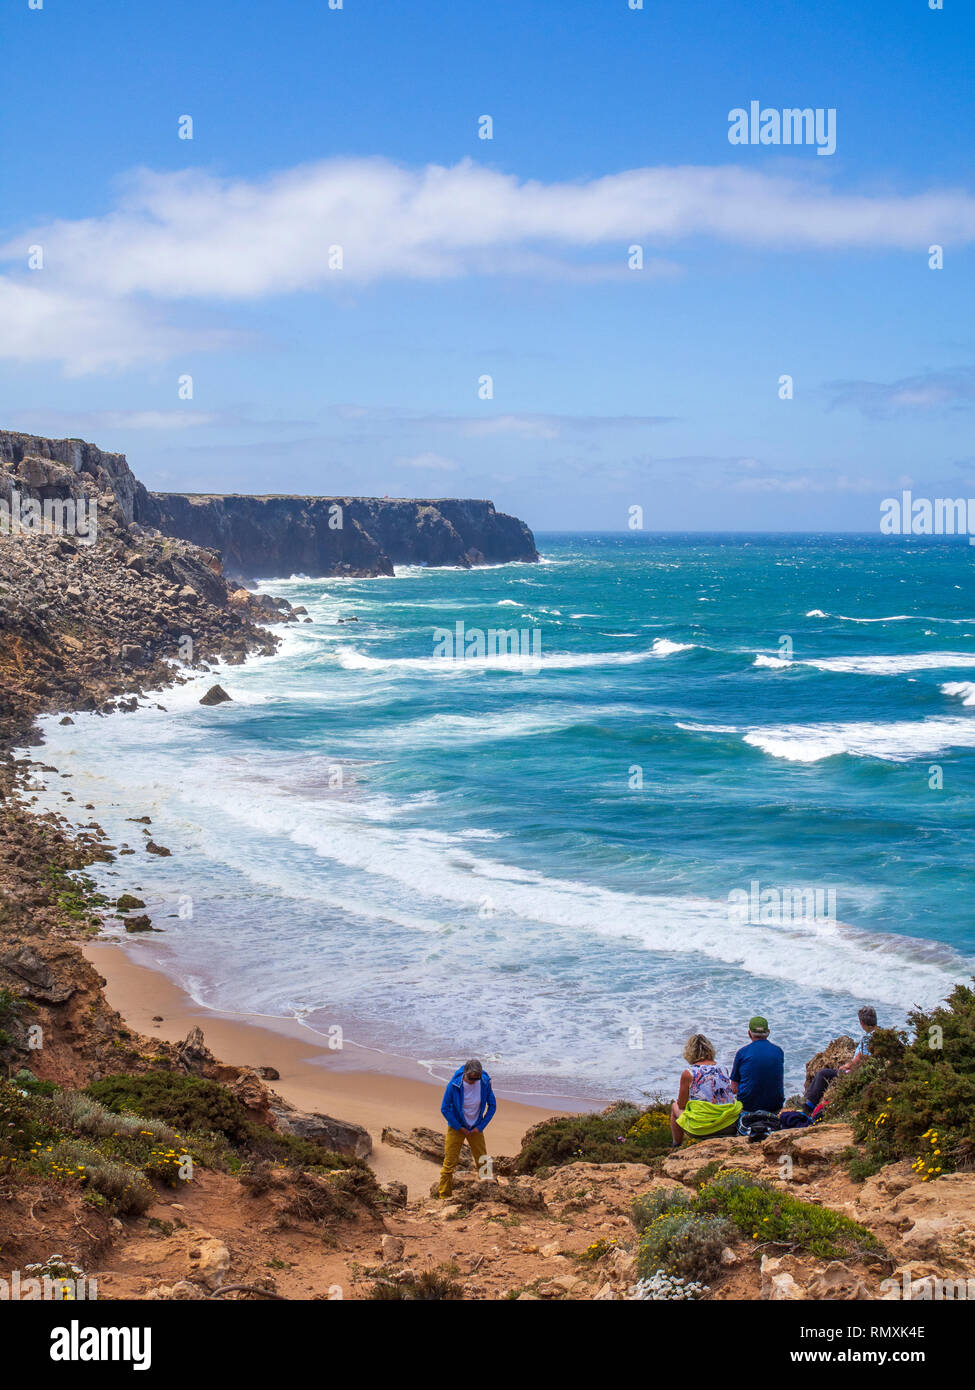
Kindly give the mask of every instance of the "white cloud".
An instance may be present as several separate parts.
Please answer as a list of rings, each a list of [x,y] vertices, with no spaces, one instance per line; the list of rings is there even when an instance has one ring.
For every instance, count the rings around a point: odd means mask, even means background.
[[[162,362],[193,351],[213,350],[230,344],[231,334],[214,329],[184,329],[165,321],[159,310],[118,298],[99,295],[96,291],[80,292],[70,286],[40,280],[44,272],[37,272],[37,283],[14,281],[0,276],[0,358],[25,363],[60,360],[69,376],[127,368],[135,361]]]
[[[824,181],[803,180],[734,166],[645,168],[569,183],[526,181],[470,162],[409,169],[378,159],[333,159],[280,172],[260,180],[229,180],[198,172],[133,174],[116,209],[106,216],[35,226],[0,248],[0,257],[15,264],[14,277],[0,282],[0,308],[6,329],[1,352],[22,360],[61,359],[72,372],[99,370],[215,343],[204,333],[178,330],[152,314],[151,301],[245,301],[390,279],[446,279],[470,274],[597,279],[619,275],[638,283],[640,274],[626,269],[627,247],[642,244],[652,275],[674,269],[651,254],[696,237],[779,251],[862,248],[924,251],[932,241],[961,245],[975,240],[975,198],[963,190],[880,196],[836,192]],[[21,271],[29,244],[44,247],[44,271]],[[330,268],[330,247],[342,247],[343,269]]]

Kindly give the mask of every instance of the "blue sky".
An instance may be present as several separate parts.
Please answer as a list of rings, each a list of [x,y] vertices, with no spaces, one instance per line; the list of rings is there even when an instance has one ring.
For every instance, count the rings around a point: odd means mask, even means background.
[[[975,495],[975,339],[971,295],[975,234],[973,7],[962,0],[849,0],[682,0],[629,9],[627,0],[345,0],[341,11],[297,0],[148,0],[4,2],[0,15],[7,80],[0,98],[0,426],[84,437],[125,453],[148,486],[167,489],[488,496],[538,529],[622,529],[636,503],[648,529],[877,529],[880,499],[908,485],[919,495]],[[730,145],[728,113],[755,100],[764,108],[835,108],[836,154],[823,157],[814,146]],[[944,245],[944,269],[928,268],[932,243]],[[629,246],[643,247],[644,269],[627,268]],[[493,117],[493,140],[478,139],[480,116]],[[193,140],[177,138],[182,115],[193,117]],[[794,399],[779,399],[782,375],[793,377]],[[43,267],[28,268],[29,247],[42,247]],[[493,378],[493,399],[478,397],[481,376]],[[329,268],[329,247],[339,245],[343,268]],[[177,394],[189,374],[193,400]]]

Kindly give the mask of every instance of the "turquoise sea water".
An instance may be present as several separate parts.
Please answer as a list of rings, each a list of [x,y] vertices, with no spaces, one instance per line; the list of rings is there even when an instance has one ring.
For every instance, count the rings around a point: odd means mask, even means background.
[[[858,1004],[874,1002],[884,1022],[901,1024],[912,1003],[931,1004],[975,969],[975,908],[969,890],[975,833],[975,553],[966,545],[853,537],[661,536],[539,536],[543,562],[470,571],[405,569],[389,580],[278,580],[262,587],[307,608],[315,623],[290,627],[278,656],[218,672],[235,703],[208,710],[197,704],[212,675],[159,697],[166,710],[48,725],[46,757],[73,776],[72,792],[116,838],[138,846],[141,830],[125,818],[150,813],[154,838],[174,850],[170,860],[126,856],[113,867],[113,892],[138,884],[166,938],[138,942],[210,1005],[308,1019],[314,1026],[429,1063],[437,1075],[463,1056],[479,1054],[507,1090],[604,1098],[673,1086],[686,1034],[705,1030],[729,1060],[752,1013],[767,1014],[797,1082],[806,1056],[839,1031],[855,1031]],[[541,660],[445,660],[435,654],[434,629],[534,631]],[[821,919],[736,920],[728,895],[819,889]]]

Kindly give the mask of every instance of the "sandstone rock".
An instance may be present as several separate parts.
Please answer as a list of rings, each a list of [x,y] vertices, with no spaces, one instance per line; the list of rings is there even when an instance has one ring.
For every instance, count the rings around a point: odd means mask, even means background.
[[[783,1272],[772,1277],[769,1292],[765,1293],[763,1285],[762,1297],[767,1298],[771,1301],[803,1301],[807,1296],[789,1273]]]
[[[849,1062],[853,1055],[856,1045],[853,1039],[847,1035],[841,1035],[830,1042],[825,1049],[808,1061],[806,1065],[806,1086],[818,1070],[829,1067],[838,1069]]]
[[[404,1252],[404,1242],[402,1238],[389,1234],[384,1234],[381,1241],[382,1260],[387,1263],[394,1263],[402,1260]]]
[[[205,1044],[203,1031],[196,1025],[190,1031],[182,1043],[177,1045],[175,1059],[178,1065],[195,1074],[202,1074],[205,1068],[215,1066],[215,1059]]]
[[[603,1284],[594,1297],[594,1301],[614,1301],[616,1297],[615,1291],[609,1282]]]
[[[551,1282],[558,1288],[566,1292],[571,1292],[579,1288],[582,1284],[582,1280],[578,1277],[574,1275],[558,1275]]]
[[[234,1069],[235,1074],[229,1081],[229,1088],[247,1109],[251,1111],[263,1122],[269,1121],[271,1117],[272,1096],[256,1072],[248,1068]],[[223,1076],[219,1067],[215,1079],[223,1081]]]
[[[166,857],[171,856],[171,850],[166,847],[158,845],[150,838],[145,845],[146,851],[161,857]]]
[[[207,1299],[207,1294],[203,1288],[189,1280],[181,1280],[172,1285],[160,1285],[152,1289],[143,1296],[148,1300],[157,1301],[198,1301]]]
[[[760,1148],[766,1160],[777,1158],[784,1154],[790,1154],[797,1166],[827,1166],[839,1160],[843,1155],[844,1151],[853,1145],[853,1133],[849,1125],[820,1123],[813,1127],[802,1129],[777,1131],[761,1142]]]
[[[832,1301],[845,1300],[869,1300],[877,1297],[857,1274],[841,1261],[833,1261],[815,1275],[806,1287],[807,1296],[811,1299]]]
[[[224,1244],[211,1236],[202,1236],[190,1250],[188,1256],[192,1277],[213,1290],[223,1283],[230,1267],[230,1253]]]
[[[271,1109],[278,1130],[320,1144],[324,1148],[349,1156],[365,1159],[372,1151],[372,1139],[368,1131],[361,1126],[318,1113],[300,1111],[276,1097]]]
[[[444,1148],[444,1134],[427,1127],[418,1127],[407,1132],[388,1126],[381,1131],[381,1142],[390,1146],[405,1150],[440,1166],[443,1160]],[[466,1143],[462,1149],[458,1164],[458,1171],[465,1171],[473,1168],[473,1159]]]
[[[48,962],[44,960],[32,946],[22,946],[0,955],[0,966],[11,972],[19,981],[18,993],[28,998],[54,1004],[63,1003],[75,993],[77,986],[69,981],[58,977]]]

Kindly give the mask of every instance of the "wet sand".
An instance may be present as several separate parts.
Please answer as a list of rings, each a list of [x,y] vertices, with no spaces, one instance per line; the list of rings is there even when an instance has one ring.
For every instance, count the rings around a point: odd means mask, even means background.
[[[424,1195],[437,1175],[437,1165],[379,1142],[383,1126],[407,1130],[419,1126],[443,1129],[440,1105],[443,1088],[425,1069],[407,1059],[346,1043],[341,1051],[329,1050],[327,1039],[297,1021],[215,1011],[200,1005],[161,970],[139,963],[119,944],[104,941],[85,944],[83,953],[106,980],[105,996],[130,1027],[147,1036],[180,1042],[195,1025],[201,1028],[211,1052],[225,1064],[274,1067],[281,1079],[268,1084],[279,1094],[300,1109],[321,1112],[366,1127],[374,1140],[370,1162],[380,1181],[406,1181],[411,1198]],[[548,1116],[597,1108],[597,1102],[538,1097],[536,1105],[510,1099],[496,1089],[498,1110],[486,1133],[489,1152],[508,1155],[517,1152],[524,1131]]]

